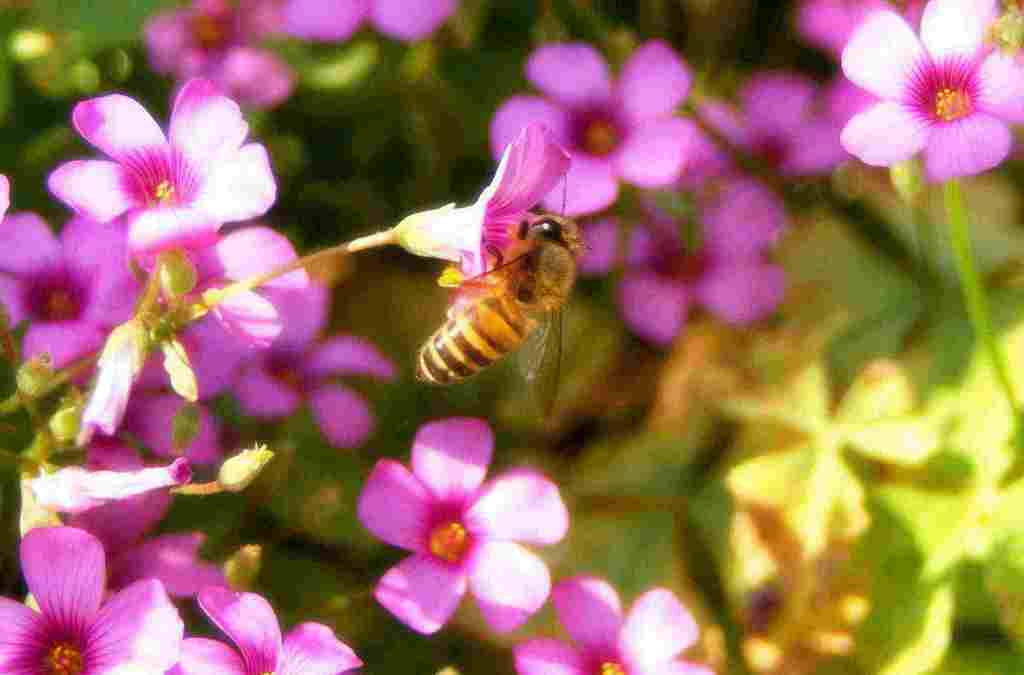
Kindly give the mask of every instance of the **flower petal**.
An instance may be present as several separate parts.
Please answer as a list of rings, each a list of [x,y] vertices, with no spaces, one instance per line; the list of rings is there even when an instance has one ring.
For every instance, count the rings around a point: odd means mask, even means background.
[[[202,560],[198,555],[206,536],[198,531],[163,535],[148,539],[138,546],[126,551],[114,559],[111,572],[112,585],[122,587],[140,580],[151,578],[161,581],[170,596],[185,597],[193,596],[207,586],[228,586],[227,581],[219,566]]]
[[[484,541],[475,548],[470,561],[469,587],[477,601],[484,619],[491,629],[500,634],[519,628],[545,604],[550,591],[550,575],[547,567],[541,559],[517,543],[498,541]]]
[[[28,318],[29,309],[26,303],[26,288],[30,282],[23,282],[15,278],[0,274],[0,305],[6,312],[11,325],[16,326],[22,321]]]
[[[810,122],[794,132],[787,155],[780,168],[780,172],[789,176],[808,176],[829,173],[850,157],[840,142],[841,127],[828,120]]]
[[[628,272],[620,284],[618,295],[620,308],[625,322],[636,334],[661,346],[668,346],[681,331],[685,323],[691,300],[689,290],[685,284],[660,277],[655,272]]]
[[[61,164],[48,177],[47,184],[50,191],[54,196],[78,213],[103,222],[109,221],[121,215],[136,205],[135,200],[125,187],[125,170],[119,163],[103,160],[75,160]]]
[[[987,57],[980,66],[979,79],[981,83],[980,102],[984,111],[1015,123],[1024,123],[1024,60],[996,50]]]
[[[323,284],[312,280],[302,289],[287,289],[265,288],[262,292],[265,297],[273,303],[283,324],[283,330],[275,342],[274,350],[290,354],[298,354],[306,351],[326,325],[331,291]]]
[[[197,430],[191,442],[185,448],[175,448],[172,431],[174,418],[186,403],[182,398],[174,394],[151,394],[137,399],[133,403],[126,422],[126,427],[137,436],[147,448],[160,457],[180,457],[184,455],[192,462],[199,464],[210,464],[219,461],[223,455],[219,442],[220,424],[204,405],[200,404],[194,406],[198,419]]]
[[[336,675],[359,667],[364,664],[349,647],[340,641],[329,627],[317,623],[308,622],[297,625],[284,639],[284,651],[278,675]]]
[[[284,417],[293,413],[303,401],[300,393],[272,375],[262,363],[257,362],[251,365],[242,372],[234,386],[233,390],[241,405],[243,412],[254,417],[269,418]]]
[[[63,254],[60,244],[47,223],[38,215],[32,212],[19,212],[10,214],[0,222],[0,230],[4,244],[0,249],[0,272],[20,277],[27,276],[61,267]]]
[[[728,182],[711,202],[701,206],[700,219],[704,226],[704,239],[705,251],[717,259],[748,258],[763,251],[777,241],[786,224],[786,214],[784,205],[778,197],[762,183],[752,179],[736,179]]]
[[[180,663],[168,675],[248,675],[247,667],[237,652],[226,644],[206,638],[187,638],[182,643]]]
[[[172,74],[178,66],[181,53],[188,47],[191,41],[190,20],[190,13],[186,11],[169,11],[156,14],[149,18],[144,27],[143,34],[151,65],[155,71],[165,74]]]
[[[136,672],[162,673],[176,664],[180,657],[184,626],[178,612],[159,581],[151,579],[137,582],[114,595],[105,603],[90,630],[90,640],[84,657],[89,664],[89,673],[110,673],[127,666],[136,668]]]
[[[709,99],[698,105],[698,111],[700,118],[731,145],[752,151],[754,142],[747,118],[731,105],[713,99]],[[713,143],[709,143],[713,148]]]
[[[48,638],[46,621],[42,616],[25,605],[0,597],[0,624],[5,628],[0,634],[0,671],[8,675],[38,675],[38,667],[39,645],[44,644]]]
[[[279,623],[272,607],[262,596],[251,593],[236,593],[227,588],[214,586],[203,589],[198,596],[199,605],[214,624],[218,627],[238,646],[249,673],[274,673],[278,669],[282,648],[282,639]]]
[[[288,98],[293,88],[293,74],[287,63],[268,50],[244,46],[231,48],[224,57],[215,73],[215,78],[231,97],[236,99],[241,103],[263,108],[274,107]]]
[[[92,145],[113,159],[121,160],[137,150],[166,144],[166,139],[159,125],[140,103],[129,97],[119,94],[112,94],[79,102],[73,110],[72,121],[79,133]]]
[[[560,103],[570,107],[578,107],[605,102],[611,97],[612,87],[607,61],[595,48],[585,43],[547,44],[535,50],[528,59],[525,69],[526,78],[541,92]]]
[[[863,0],[853,3],[842,0],[804,0],[799,8],[797,18],[797,29],[801,36],[811,44],[839,56],[852,34],[868,15],[881,9],[890,7],[884,0]]]
[[[363,526],[377,537],[389,544],[415,552],[425,552],[427,531],[430,525],[431,507],[433,500],[429,491],[406,467],[392,460],[380,460],[366,480],[358,501],[358,517]]]
[[[466,513],[466,523],[471,532],[484,534],[490,538],[518,541],[539,544],[552,544],[562,540],[569,528],[569,515],[556,484],[540,473],[529,469],[515,469],[507,472],[486,484],[473,504]]]
[[[21,566],[27,585],[46,620],[60,629],[77,634],[92,622],[101,605],[106,579],[106,568],[104,552],[101,544],[94,536],[82,530],[70,527],[34,528],[23,537],[20,550]]]
[[[413,41],[426,37],[435,31],[456,10],[458,0],[375,0],[372,4],[370,13],[371,21],[375,28],[386,35],[400,40]]]
[[[112,502],[142,494],[157,489],[182,485],[191,480],[191,470],[186,459],[179,459],[168,466],[147,468],[134,471],[89,471],[79,466],[72,466],[61,469],[52,474],[44,474],[30,481],[31,488],[38,503],[45,508],[68,513],[79,513]]]
[[[439,501],[456,501],[470,496],[482,483],[492,456],[494,443],[493,433],[486,421],[474,418],[449,418],[426,424],[419,429],[413,442],[411,463],[413,473],[431,492]]]
[[[616,646],[623,620],[621,604],[618,594],[610,584],[599,578],[588,576],[578,576],[558,582],[552,593],[552,601],[560,622],[575,642],[588,650],[600,650],[605,651]]]
[[[921,21],[921,41],[933,59],[940,61],[950,57],[973,58],[980,48],[991,21],[995,18],[992,12],[979,11],[981,5],[985,4],[984,0],[930,0],[925,7]]]
[[[44,353],[50,355],[51,365],[54,369],[63,368],[80,357],[89,354],[101,348],[106,332],[90,321],[64,321],[58,322],[36,321],[31,324],[25,334],[22,348],[23,358],[31,358]]]
[[[909,159],[922,149],[928,141],[928,126],[907,107],[900,103],[886,101],[879,103],[854,116],[842,131],[841,138],[842,145],[848,152],[867,164],[874,166],[887,166]]]
[[[209,79],[195,78],[186,82],[175,99],[170,122],[170,139],[173,146],[182,151],[195,166],[204,168],[213,167],[220,161],[230,158],[239,151],[249,131],[248,125],[243,118],[238,104],[222,94],[220,88]]]
[[[256,218],[265,214],[276,201],[277,188],[267,151],[262,144],[249,143],[229,157],[219,160],[203,185],[202,192],[195,206],[212,215],[222,222],[236,222]]]
[[[929,180],[937,182],[957,177],[975,175],[997,166],[1008,156],[1013,140],[1009,127],[1004,121],[983,113],[976,113],[952,123],[937,125],[932,128],[925,150],[925,170]]]
[[[583,224],[582,233],[584,244],[584,250],[578,261],[578,269],[582,275],[602,275],[608,273],[612,267],[619,259],[619,243],[620,229],[617,221],[612,218],[604,218]]]
[[[709,271],[697,285],[694,293],[699,302],[717,316],[733,324],[742,325],[761,319],[773,312],[781,301],[785,291],[785,277],[781,267],[755,259],[742,260],[719,264]]]
[[[492,155],[495,159],[501,158],[507,146],[514,142],[525,129],[532,125],[539,125],[544,127],[555,142],[565,146],[570,139],[570,117],[568,112],[556,104],[537,96],[516,95],[509,98],[496,111],[490,123],[490,144]]]
[[[212,316],[192,323],[179,334],[179,340],[185,348],[199,383],[199,400],[206,400],[220,393],[232,385],[235,380],[237,370],[246,355],[245,349],[241,348],[237,339],[226,331],[221,322]],[[158,382],[166,384],[167,378],[163,368],[159,368]]]
[[[269,272],[276,268],[293,261],[298,257],[288,238],[268,227],[256,226],[236,230],[221,238],[213,247],[202,252],[196,262],[201,277],[205,279],[223,279],[238,281]],[[304,269],[299,269],[272,280],[263,286],[267,288],[301,290],[308,286],[309,278]]]
[[[668,118],[663,120],[653,121],[633,130],[625,137],[616,158],[619,173],[623,179],[640,187],[647,188],[663,187],[678,181],[685,167],[689,148],[693,138],[694,127],[681,118]]]
[[[122,422],[132,388],[142,371],[145,359],[145,349],[140,326],[135,320],[117,326],[107,339],[97,365],[97,375],[81,419],[81,429],[78,439],[79,446],[87,444],[96,428],[108,435],[113,435]]]
[[[466,590],[467,584],[466,576],[456,567],[425,555],[411,555],[393,567],[381,578],[374,591],[374,596],[381,605],[409,627],[422,634],[431,634],[436,632],[447,622],[458,606]]]
[[[302,366],[302,374],[311,377],[338,376],[354,375],[374,377],[384,379],[393,379],[396,374],[395,365],[379,349],[368,340],[350,335],[341,335],[327,339],[315,348]]]
[[[814,100],[817,88],[814,82],[808,78],[791,72],[777,71],[759,73],[751,78],[743,88],[740,95],[749,124],[759,135],[787,137],[795,132],[807,117]]]
[[[221,224],[211,214],[195,208],[149,208],[129,212],[125,218],[129,229],[129,249],[133,255],[154,255],[161,251],[175,248],[198,249],[211,244],[217,239],[217,232]]]
[[[653,589],[640,596],[635,602],[626,617],[620,637],[620,648],[630,665],[641,670],[668,662],[685,649],[696,642],[698,635],[698,627],[691,614],[678,600],[673,593],[665,589]]]
[[[572,217],[597,213],[612,205],[618,197],[618,182],[613,163],[609,160],[593,158],[573,153],[570,168],[564,179],[563,190],[553,190],[542,201],[544,207],[550,211]]]
[[[287,0],[282,10],[283,28],[288,34],[308,40],[331,41],[343,41],[348,39],[369,15],[371,6],[371,0]]]
[[[558,184],[568,170],[571,158],[553,139],[545,127],[538,124],[531,124],[522,130],[514,141],[506,147],[493,182],[485,191],[487,219],[501,221],[518,217],[524,212],[532,208]]]
[[[616,92],[626,115],[633,120],[647,119],[664,115],[671,115],[688,95],[692,82],[692,74],[688,66],[676,53],[669,44],[661,40],[649,40],[636,49],[623,66],[616,85]]]
[[[281,321],[273,304],[264,297],[253,291],[241,291],[225,298],[212,309],[211,313],[221,324],[227,332],[248,346],[265,348],[269,346],[282,331]]]
[[[920,42],[907,22],[899,15],[891,11],[880,11],[867,18],[855,32],[842,54],[842,67],[846,76],[857,85],[885,99],[902,100],[906,84],[919,60],[925,56]]]
[[[514,651],[515,668],[518,675],[588,675],[585,661],[580,654],[564,643],[550,639],[533,639],[515,646]]]
[[[344,386],[328,384],[315,389],[310,395],[309,403],[315,420],[325,437],[332,446],[342,448],[354,448],[361,445],[375,429],[375,419],[367,403],[358,393]]]

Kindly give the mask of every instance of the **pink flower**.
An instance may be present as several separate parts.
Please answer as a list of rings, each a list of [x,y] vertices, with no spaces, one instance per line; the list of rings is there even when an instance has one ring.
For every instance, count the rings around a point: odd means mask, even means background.
[[[386,573],[376,587],[375,597],[382,605],[412,629],[425,634],[437,632],[451,617],[467,589],[474,595],[487,624],[498,633],[517,629],[544,604],[550,589],[550,575],[544,562],[517,542],[547,545],[560,541],[568,529],[568,513],[555,484],[535,471],[524,469],[511,470],[487,483],[483,483],[493,446],[493,435],[484,420],[453,418],[427,424],[418,431],[412,448],[412,471],[392,460],[381,460],[375,466],[359,498],[358,517],[365,527],[384,541],[413,553]]]
[[[395,229],[401,246],[416,254],[460,262],[462,274],[468,278],[483,274],[497,258],[507,253],[510,244],[516,240],[521,223],[532,216],[529,212],[564,176],[569,167],[569,157],[543,126],[532,124],[517,131],[513,141],[503,148],[499,165],[493,180],[471,207],[454,208],[454,204],[406,217]]]
[[[786,176],[802,176],[827,173],[848,157],[839,141],[840,127],[822,104],[824,96],[816,83],[800,75],[784,72],[763,72],[754,75],[740,91],[741,111],[711,100],[700,105],[700,116],[728,140],[732,145],[758,157]]]
[[[799,7],[796,17],[797,31],[811,44],[838,56],[846,45],[850,37],[863,21],[874,12],[893,7],[885,0],[804,0]]]
[[[124,427],[133,434],[155,455],[166,459],[184,455],[192,464],[205,465],[217,463],[224,457],[220,443],[220,424],[202,403],[193,403],[199,423],[194,437],[186,447],[179,449],[174,448],[172,433],[174,417],[186,403],[181,397],[171,393],[145,392],[133,398],[125,417]]]
[[[313,285],[303,292],[274,293],[273,299],[283,318],[284,332],[268,350],[255,354],[243,369],[233,389],[245,414],[266,419],[278,419],[293,414],[303,403],[308,403],[314,419],[329,442],[336,447],[349,448],[361,445],[374,429],[374,417],[366,401],[355,391],[332,380],[345,376],[364,376],[391,380],[395,375],[394,364],[368,341],[351,335],[338,335],[319,342],[315,341],[326,322],[328,291],[323,286]]]
[[[286,32],[304,39],[324,41],[343,41],[348,39],[367,21],[377,30],[390,37],[405,41],[415,41],[426,37],[435,31],[457,8],[458,0],[285,0],[282,10],[283,19]]]
[[[610,206],[617,199],[619,179],[644,188],[664,187],[678,180],[683,170],[692,129],[673,114],[689,92],[692,78],[689,68],[664,41],[654,40],[641,45],[624,65],[617,82],[612,82],[606,61],[592,46],[581,43],[547,45],[532,53],[526,67],[526,78],[547,97],[515,96],[501,106],[490,123],[491,147],[496,157],[528,124],[541,123],[550,129],[555,139],[569,151],[573,161],[566,182],[566,215],[580,215],[598,212]],[[561,191],[549,194],[543,202],[550,211],[561,212],[563,197]]]
[[[853,35],[842,56],[843,71],[850,80],[879,97],[881,101],[852,119],[842,131],[842,143],[850,153],[871,166],[890,166],[923,151],[927,176],[934,181],[982,173],[1006,159],[1013,141],[1008,123],[1024,121],[1024,71],[1011,57],[988,49],[983,41],[995,14],[995,0],[932,0],[925,8],[921,23],[920,40],[902,17],[888,10],[874,14]]]
[[[191,480],[191,471],[188,460],[181,458],[166,466],[146,468],[130,471],[89,470],[75,466],[61,469],[52,474],[46,474],[31,480],[30,485],[39,504],[45,508],[70,513],[79,513],[101,506],[158,489],[183,485]]]
[[[258,41],[278,29],[280,22],[275,0],[243,0],[237,3],[226,0],[193,0],[191,7],[157,14],[147,22],[144,33],[151,63],[157,72],[173,74],[181,80],[205,76],[218,85],[229,95],[242,103],[263,107],[272,107],[287,98],[292,88],[292,74],[290,68],[272,52],[258,47]]]
[[[559,582],[552,594],[554,607],[562,625],[580,648],[575,649],[561,642],[550,639],[535,639],[519,645],[514,649],[516,670],[521,675],[644,675],[658,673],[677,675],[712,675],[707,667],[677,660],[679,653],[696,643],[699,629],[693,617],[668,589],[654,589],[640,595],[624,618],[618,595],[612,586],[597,577],[579,576]]]
[[[242,145],[249,130],[236,103],[218,93],[217,87],[209,80],[195,79],[186,83],[175,99],[168,138],[156,122],[137,101],[117,93],[78,103],[73,112],[74,126],[85,139],[108,156],[110,160],[75,160],[59,166],[49,177],[49,186],[54,195],[81,214],[106,222],[123,215],[128,222],[130,251],[134,254],[154,254],[164,249],[200,246],[213,240],[222,224],[247,220],[263,215],[276,200],[276,186],[265,147],[254,143]]]
[[[183,642],[180,662],[168,675],[300,675],[338,675],[362,666],[362,662],[348,646],[338,640],[330,628],[319,623],[302,623],[282,638],[281,629],[273,609],[263,597],[250,593],[236,593],[221,587],[209,587],[199,593],[198,602],[204,612],[234,643],[241,653],[219,641],[203,638],[188,638]]]
[[[23,537],[20,550],[21,566],[29,590],[40,607],[38,612],[11,600],[0,598],[0,622],[4,627],[0,640],[0,672],[14,674],[53,673],[74,673],[82,675],[99,675],[111,673],[162,673],[178,662],[184,629],[182,621],[160,582],[155,580],[139,581],[113,595],[104,603],[106,568],[103,548],[97,539],[83,530],[67,527],[33,529]]]
[[[28,212],[11,214],[0,223],[4,245],[0,250],[0,300],[14,325],[26,319],[30,323],[24,338],[23,351],[26,358],[49,353],[54,368],[60,368],[100,348],[108,331],[115,325],[129,319],[139,290],[138,284],[128,269],[124,228],[117,224],[104,224],[82,217],[74,218],[65,225],[58,239],[38,215]]]

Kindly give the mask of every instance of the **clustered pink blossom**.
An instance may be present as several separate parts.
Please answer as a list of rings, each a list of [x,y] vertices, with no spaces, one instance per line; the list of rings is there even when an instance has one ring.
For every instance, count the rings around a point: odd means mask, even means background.
[[[364,23],[370,23],[375,29],[388,36],[402,41],[415,41],[426,37],[432,33],[452,15],[458,6],[458,0],[284,0],[281,11],[284,30],[294,36],[316,41],[343,41],[349,39]]]

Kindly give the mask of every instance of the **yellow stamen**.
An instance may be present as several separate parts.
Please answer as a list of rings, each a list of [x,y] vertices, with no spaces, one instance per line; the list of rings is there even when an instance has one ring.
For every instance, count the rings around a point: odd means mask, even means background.
[[[973,110],[972,102],[965,91],[943,88],[936,94],[935,101],[935,112],[938,118],[948,122],[957,120],[970,114]]]
[[[617,663],[611,662],[606,662],[601,664],[600,668],[599,675],[625,675],[625,672],[622,666]]]
[[[51,649],[47,656],[44,666],[50,675],[79,675],[83,670],[83,660],[80,651],[72,645],[67,643],[59,643]]]
[[[584,148],[591,154],[600,156],[605,155],[614,150],[618,143],[618,134],[614,126],[607,121],[598,119],[591,122],[587,125],[584,134]]]
[[[175,193],[175,188],[168,180],[164,180],[157,185],[154,191],[154,198],[157,204],[165,205],[173,200]]]
[[[439,286],[447,288],[454,288],[459,286],[465,278],[457,266],[449,266],[444,269],[437,282]]]
[[[47,318],[51,320],[64,320],[72,318],[75,312],[76,306],[73,300],[68,292],[64,290],[56,290],[49,293],[46,301],[45,310]]]
[[[430,535],[429,544],[431,553],[444,560],[452,563],[457,562],[461,559],[469,545],[469,537],[467,531],[461,523],[452,521],[441,525],[434,529]]]

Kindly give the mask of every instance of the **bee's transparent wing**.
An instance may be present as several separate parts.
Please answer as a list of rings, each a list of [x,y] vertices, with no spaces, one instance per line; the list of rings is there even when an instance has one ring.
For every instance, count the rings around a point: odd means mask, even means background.
[[[519,366],[544,415],[549,416],[557,397],[561,371],[564,310],[543,314],[538,319],[538,325],[527,338],[520,352]]]

